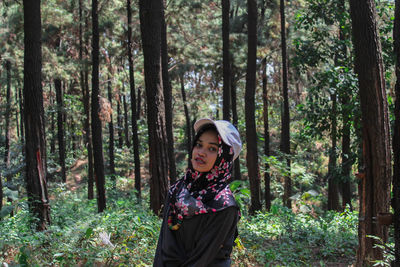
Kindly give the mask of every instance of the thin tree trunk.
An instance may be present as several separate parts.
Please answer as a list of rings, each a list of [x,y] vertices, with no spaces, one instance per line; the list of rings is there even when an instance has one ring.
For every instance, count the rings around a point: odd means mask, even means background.
[[[258,160],[257,139],[255,116],[255,100],[256,78],[256,60],[257,38],[257,4],[255,0],[247,0],[248,16],[248,43],[247,66],[246,80],[245,103],[246,136],[247,148],[247,166],[250,184],[251,198],[250,214],[254,214],[256,211],[261,210],[260,193],[260,180]]]
[[[124,90],[123,99],[124,117],[124,128],[125,142],[128,148],[130,148],[131,144],[130,145],[129,130],[128,109],[126,99],[126,95]],[[123,87],[124,89],[124,86]]]
[[[342,138],[342,179],[341,183],[342,195],[342,203],[343,211],[348,204],[351,211],[352,210],[351,197],[351,190],[350,177],[353,160],[351,156],[350,143],[350,125],[348,107],[348,98],[346,95],[341,99],[343,119]]]
[[[55,111],[51,112],[51,119],[50,117],[51,123],[50,121],[51,128],[50,130],[52,133],[50,140],[50,154],[54,154],[56,149],[55,147],[56,139],[55,128],[56,130],[55,123]],[[56,106],[55,103],[54,95],[53,95],[51,83],[49,83],[50,95],[50,102],[52,107]],[[56,109],[57,111],[57,108]]]
[[[373,219],[378,217],[380,212],[389,212],[391,171],[391,159],[389,130],[388,107],[385,89],[385,84],[381,51],[375,18],[376,14],[375,4],[373,0],[360,1],[350,0],[350,10],[352,21],[353,42],[355,55],[355,71],[358,75],[360,100],[362,117],[364,174],[362,172],[361,193],[359,219],[359,245],[357,255],[357,266],[366,266],[374,260],[382,259],[382,251],[378,248],[373,248],[375,241],[366,235],[372,235],[381,238],[383,242],[387,242],[388,232],[387,227],[376,223]]]
[[[104,161],[102,138],[102,127],[98,112],[100,110],[99,85],[99,40],[98,17],[98,4],[97,0],[92,0],[92,25],[93,29],[92,52],[92,104],[91,112],[92,124],[92,139],[93,143],[94,165],[95,177],[97,192],[97,196],[98,212],[103,212],[106,207],[105,184]]]
[[[17,89],[16,89],[17,87],[15,86],[15,95],[14,93],[15,97],[15,118],[17,134],[17,137],[19,140],[20,136],[19,119],[18,112],[18,98]]]
[[[337,114],[337,98],[336,93],[331,95],[332,104],[331,117],[331,140],[332,144],[331,145],[331,149],[329,157],[328,170],[328,210],[333,210],[337,211],[339,209],[339,205],[338,186],[336,177],[337,157],[336,148],[337,150],[337,118],[336,120]]]
[[[237,84],[235,78],[234,71],[234,67],[233,56],[231,62],[232,63],[231,72],[231,94],[232,114],[232,122],[235,127],[238,128],[238,123],[237,106],[236,102],[237,96],[236,92]],[[241,180],[242,179],[241,175],[240,166],[240,156],[238,156],[236,160],[234,162],[234,172],[233,179],[237,180]]]
[[[36,225],[36,229],[40,231],[45,230],[50,222],[50,209],[47,191],[46,166],[46,151],[43,100],[41,72],[42,67],[41,58],[41,22],[40,1],[35,1],[23,0],[24,18],[24,87],[25,137],[26,141],[25,146],[26,176],[25,175],[26,182],[29,208],[33,216],[37,218]]]
[[[83,13],[82,0],[79,0],[79,58],[81,62],[80,80],[82,93],[82,97],[85,115],[83,124],[85,133],[85,144],[87,149],[88,157],[88,199],[94,199],[93,185],[94,181],[93,172],[93,153],[91,137],[90,118],[90,111],[89,86],[87,64],[82,62],[83,60]],[[86,31],[88,27],[87,17],[86,17],[85,22]],[[89,41],[86,37],[86,43]],[[87,57],[87,50],[86,55]]]
[[[56,92],[57,110],[57,129],[59,157],[59,163],[61,167],[61,174],[62,182],[66,184],[66,176],[65,155],[65,144],[63,115],[64,111],[63,96],[61,85],[61,80],[57,78],[54,81],[55,88]]]
[[[123,145],[123,138],[122,131],[123,127],[122,122],[121,105],[121,96],[119,93],[117,103],[117,120],[118,138],[118,148],[122,149]]]
[[[146,92],[147,104],[149,144],[150,170],[150,206],[155,214],[159,214],[161,208],[165,198],[168,186],[168,163],[167,159],[168,155],[167,151],[165,121],[165,110],[162,79],[161,52],[161,20],[163,5],[162,0],[139,0],[140,23],[144,58],[144,68]]]
[[[270,147],[269,128],[268,101],[267,78],[267,74],[266,72],[267,62],[265,57],[262,62],[263,76],[262,82],[263,86],[263,109],[264,131],[264,155],[268,158],[270,155]],[[271,197],[270,178],[269,165],[266,161],[265,166],[264,178],[265,190],[265,207],[267,211],[270,211],[271,205]]]
[[[132,48],[133,50],[132,43],[132,29],[131,22],[132,18],[131,5],[131,1],[127,0],[127,6],[128,28],[128,50],[129,72],[130,85],[131,101],[132,123],[133,152],[134,151],[135,175],[135,185],[136,195],[139,202],[141,199],[141,178],[139,150],[139,143],[137,122],[136,105],[135,85],[134,76],[133,55]],[[160,29],[161,31],[161,24]]]
[[[162,24],[161,33],[161,48],[162,70],[163,89],[165,106],[166,130],[168,141],[168,157],[169,173],[170,183],[173,184],[176,180],[176,169],[174,147],[173,124],[172,92],[172,90],[168,70],[168,63],[169,55],[168,57],[167,36],[167,26],[165,22],[164,11],[162,13],[162,18],[161,26]]]
[[[141,116],[141,109],[142,91],[141,92],[142,87],[138,86],[140,87],[137,87],[137,113],[136,111],[137,116],[137,120],[139,120]]]
[[[192,129],[190,117],[187,103],[185,90],[184,81],[184,74],[183,72],[179,75],[181,87],[181,91],[184,109],[185,116],[186,120],[186,135],[187,137],[186,144],[188,155],[188,164],[190,164],[191,158],[192,145],[192,141],[191,136],[192,138],[192,132],[191,134]]]
[[[229,46],[229,20],[230,0],[221,0],[222,8],[222,31],[223,49],[222,47],[223,53],[223,119],[229,121],[231,118],[230,114],[231,90],[231,84],[230,86],[231,78],[231,70]]]
[[[10,145],[11,131],[10,127],[11,107],[11,64],[9,60],[6,60],[6,64],[5,62],[6,68],[7,82],[6,101],[6,105],[5,120],[6,124],[5,129],[5,145],[4,164],[5,162],[7,168],[9,167],[10,161]]]
[[[282,81],[283,89],[282,87],[283,99],[283,105],[282,124],[281,141],[280,148],[281,152],[285,154],[285,156],[289,173],[285,178],[284,191],[284,203],[286,207],[291,208],[291,200],[290,198],[292,194],[291,183],[290,164],[291,166],[289,155],[290,157],[290,115],[289,110],[288,87],[288,77],[287,54],[286,44],[285,11],[285,5],[284,0],[280,0],[280,7],[281,29],[281,38],[282,60]]]
[[[110,117],[110,122],[108,123],[109,129],[109,147],[110,173],[111,173],[114,184],[115,186],[116,182],[115,171],[115,166],[114,147],[114,132],[113,117],[111,112]],[[108,87],[107,85],[108,93],[108,98],[112,109],[112,101],[111,82],[111,78],[109,75],[108,80]]]
[[[394,266],[400,266],[400,0],[395,0],[395,17],[393,34],[394,40],[394,50],[396,57],[396,74],[397,78],[395,88],[395,119],[393,135],[393,152],[394,158],[393,173],[393,196],[392,205],[394,212],[394,231],[395,251],[395,255]]]
[[[23,107],[24,107],[23,101],[23,97],[20,82],[18,88],[19,101],[20,117],[20,124],[21,140],[24,144],[25,139],[24,136],[24,111]]]

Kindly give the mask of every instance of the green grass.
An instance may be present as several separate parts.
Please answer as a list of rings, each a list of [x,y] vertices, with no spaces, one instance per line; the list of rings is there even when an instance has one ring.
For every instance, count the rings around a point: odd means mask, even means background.
[[[98,215],[96,200],[87,200],[86,188],[82,187],[72,192],[53,183],[50,187],[52,224],[45,232],[36,232],[31,229],[31,219],[24,199],[19,200],[14,217],[7,217],[0,221],[0,261],[23,266],[91,266],[96,265],[123,266],[148,266],[152,264],[161,220],[152,214],[148,208],[148,198],[145,193],[142,204],[138,205],[132,191],[112,191],[109,185],[106,211]],[[232,258],[235,266],[323,266],[328,262],[352,262],[357,244],[357,214],[347,211],[343,213],[327,213],[323,215],[295,214],[283,207],[274,205],[269,213],[262,212],[252,217],[244,215],[239,222],[239,231],[240,241],[233,251]],[[118,177],[118,189],[131,182],[125,178]],[[109,235],[110,245],[102,241],[101,235]]]

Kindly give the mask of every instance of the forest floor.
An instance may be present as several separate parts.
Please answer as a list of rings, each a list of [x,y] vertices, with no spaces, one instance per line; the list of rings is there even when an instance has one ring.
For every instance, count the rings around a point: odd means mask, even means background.
[[[350,267],[354,266],[352,262],[355,260],[353,256],[347,254],[342,257],[338,257],[333,260],[325,260],[323,259],[312,262],[301,264],[302,263],[293,264],[289,263],[284,265],[284,260],[281,265],[278,261],[270,261],[276,263],[265,263],[263,259],[261,262],[256,258],[260,257],[250,249],[245,249],[245,253],[234,251],[232,267],[253,266],[316,266],[339,267]],[[79,159],[71,166],[67,181],[67,188],[72,191],[79,190],[80,187],[85,186],[86,179],[82,177],[87,165],[87,159]],[[310,244],[306,250],[312,255],[322,254],[320,252],[321,248],[316,244]],[[141,167],[142,184],[148,184],[149,173],[147,168]],[[270,240],[268,247],[276,246],[278,250],[282,243],[278,240]],[[130,180],[134,182],[134,174],[132,169],[124,175]],[[254,246],[246,240],[246,236],[244,236],[242,242],[247,243],[246,246]]]
[[[51,200],[51,215],[52,223],[45,232],[36,232],[30,226],[32,221],[23,199],[15,205],[14,217],[7,217],[0,221],[0,264],[5,263],[11,266],[151,266],[158,237],[161,220],[148,209],[148,172],[145,163],[142,172],[143,201],[138,205],[133,189],[134,179],[132,171],[121,172],[130,169],[124,166],[119,168],[120,172],[115,190],[107,175],[107,209],[102,213],[97,213],[96,199],[87,200],[86,159],[80,159],[73,162],[68,170],[67,184],[63,185],[56,181],[49,182],[49,196]],[[275,203],[269,212],[262,211],[254,216],[248,216],[246,209],[242,209],[242,217],[238,225],[240,238],[232,252],[232,267],[263,266],[353,266],[357,244],[357,225],[358,217],[357,212],[327,213],[314,214],[295,212]],[[239,193],[235,195],[240,198],[245,197]],[[246,206],[246,202],[240,199]]]

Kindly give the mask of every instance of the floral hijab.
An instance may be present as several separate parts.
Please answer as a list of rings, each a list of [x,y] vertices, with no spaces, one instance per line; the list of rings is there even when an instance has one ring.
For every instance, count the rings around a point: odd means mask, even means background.
[[[224,143],[218,133],[218,153],[216,161],[212,169],[208,172],[203,173],[194,170],[191,164],[183,177],[170,187],[169,191],[170,201],[170,208],[168,216],[168,225],[171,230],[178,230],[183,220],[201,214],[211,213],[223,210],[231,206],[237,206],[235,199],[227,183],[231,177],[231,173],[233,162],[233,149]],[[207,127],[198,132],[195,138],[194,145],[200,136],[211,127]]]

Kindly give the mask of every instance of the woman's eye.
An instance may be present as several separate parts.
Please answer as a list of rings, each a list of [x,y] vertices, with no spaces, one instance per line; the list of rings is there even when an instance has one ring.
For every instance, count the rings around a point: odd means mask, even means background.
[[[218,150],[214,147],[210,147],[209,151],[210,150],[212,152],[216,152]]]
[[[200,143],[196,143],[196,147],[200,148],[201,146],[201,144]]]

